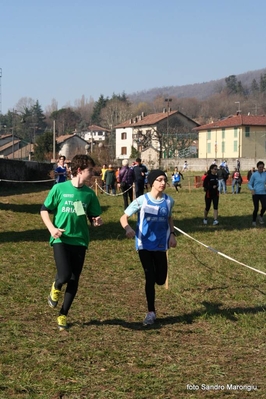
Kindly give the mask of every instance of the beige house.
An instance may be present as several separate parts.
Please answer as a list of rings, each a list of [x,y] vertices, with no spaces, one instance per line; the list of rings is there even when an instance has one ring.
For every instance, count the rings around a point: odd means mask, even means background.
[[[198,148],[198,158],[215,159],[244,158],[265,159],[266,145],[266,116],[243,115],[239,114],[237,115],[233,115],[221,120],[194,128],[193,130],[198,132]]]
[[[199,126],[196,122],[180,112],[176,110],[174,111],[164,109],[163,112],[154,114],[145,115],[145,113],[121,123],[115,127],[116,137],[116,159],[126,159],[130,157],[133,146],[140,154],[149,147],[153,147],[158,152],[162,158],[172,157],[176,156],[173,143],[178,134],[182,134],[188,137],[188,138],[194,127]]]
[[[66,159],[70,160],[77,154],[86,154],[89,148],[88,142],[83,139],[77,135],[75,134],[71,134],[73,135],[62,135],[57,138],[56,141],[59,147],[59,155],[63,155],[67,158]]]

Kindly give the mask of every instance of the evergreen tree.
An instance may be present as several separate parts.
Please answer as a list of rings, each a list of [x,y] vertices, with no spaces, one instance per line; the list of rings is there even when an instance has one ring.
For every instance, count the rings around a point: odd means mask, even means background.
[[[103,108],[105,108],[109,99],[103,97],[105,96],[101,95],[100,96],[98,100],[95,104],[93,110],[93,112],[91,118],[91,122],[92,124],[101,125],[101,112]]]
[[[252,84],[251,82],[251,86],[250,88],[251,92],[253,95],[258,93],[259,91],[259,86],[256,80],[257,79],[253,79]]]
[[[53,151],[53,132],[47,131],[37,138],[36,143],[34,147],[34,156],[35,160],[39,161],[43,161],[47,160],[50,161],[52,157]],[[58,148],[56,146],[56,152],[58,152]]]

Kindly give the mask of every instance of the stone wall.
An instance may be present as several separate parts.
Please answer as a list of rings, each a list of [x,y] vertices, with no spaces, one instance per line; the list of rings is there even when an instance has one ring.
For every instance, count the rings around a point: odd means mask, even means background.
[[[52,175],[53,167],[53,163],[43,163],[32,161],[27,161],[4,159],[0,159],[0,180],[2,181],[6,180],[19,181],[19,182],[24,181],[33,181],[48,180],[53,178],[53,173]]]

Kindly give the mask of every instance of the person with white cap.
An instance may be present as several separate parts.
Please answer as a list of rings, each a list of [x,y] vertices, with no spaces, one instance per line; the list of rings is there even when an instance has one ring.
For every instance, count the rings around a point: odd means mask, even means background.
[[[174,204],[173,198],[163,193],[166,187],[167,179],[164,171],[158,169],[150,171],[148,175],[148,182],[151,188],[151,191],[137,198],[125,209],[124,213],[120,219],[121,226],[125,229],[127,238],[131,238],[135,237],[135,244],[145,275],[145,290],[148,308],[148,312],[143,322],[144,326],[152,325],[156,321],[155,298],[155,284],[162,285],[166,282],[168,265],[167,260],[167,250],[171,247],[176,247],[177,243],[176,240],[172,215],[172,211]],[[136,213],[139,215],[135,231],[128,222],[129,217]]]

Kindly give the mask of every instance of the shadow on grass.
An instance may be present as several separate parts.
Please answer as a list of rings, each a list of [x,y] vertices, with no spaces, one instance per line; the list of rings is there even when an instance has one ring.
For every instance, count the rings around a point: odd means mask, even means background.
[[[54,183],[52,180],[51,182],[43,183],[11,183],[1,182],[1,197],[4,197],[14,195],[19,195],[28,193],[30,194],[35,193],[39,193],[43,191],[50,190],[52,187]]]
[[[11,211],[15,213],[23,213],[36,214],[40,213],[41,205],[42,204],[14,204],[4,203],[0,203],[0,210],[9,211]]]
[[[144,326],[139,322],[128,322],[124,320],[120,319],[109,319],[102,321],[96,320],[92,320],[83,324],[85,326],[96,326],[113,325],[119,326],[133,330],[140,330],[149,328],[155,329],[159,329],[167,325],[180,324],[192,324],[196,319],[201,318],[207,319],[213,316],[219,315],[231,321],[235,322],[238,320],[237,316],[241,314],[255,314],[266,311],[266,305],[264,306],[249,307],[245,308],[240,307],[225,309],[221,309],[222,303],[218,303],[202,302],[202,305],[206,308],[201,310],[190,313],[177,316],[171,316],[163,318],[157,318],[156,322],[151,326]]]
[[[50,236],[48,231],[45,227],[45,229],[23,230],[25,231],[1,232],[0,235],[0,243],[17,242],[24,241],[31,242],[48,242]]]

